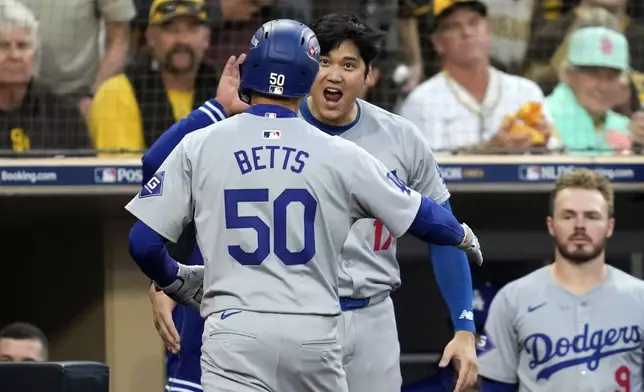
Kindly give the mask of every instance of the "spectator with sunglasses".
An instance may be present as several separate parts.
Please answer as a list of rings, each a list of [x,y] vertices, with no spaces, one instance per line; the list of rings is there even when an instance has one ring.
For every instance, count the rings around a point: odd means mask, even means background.
[[[209,13],[203,0],[154,0],[150,9],[146,32],[147,50],[146,56],[140,56],[120,74],[108,80],[98,91],[89,118],[90,133],[96,148],[102,152],[100,156],[126,155],[139,157],[163,132],[215,94],[218,83],[217,72],[203,60],[210,38]]]

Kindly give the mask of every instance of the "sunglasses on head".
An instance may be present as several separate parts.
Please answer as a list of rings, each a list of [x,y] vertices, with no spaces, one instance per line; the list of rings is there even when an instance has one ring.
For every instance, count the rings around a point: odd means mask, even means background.
[[[184,7],[188,10],[195,13],[199,13],[205,10],[204,4],[191,1],[183,0],[178,0],[174,1],[168,2],[163,3],[156,7],[155,12],[163,14],[167,14],[171,13],[176,12],[178,8]]]

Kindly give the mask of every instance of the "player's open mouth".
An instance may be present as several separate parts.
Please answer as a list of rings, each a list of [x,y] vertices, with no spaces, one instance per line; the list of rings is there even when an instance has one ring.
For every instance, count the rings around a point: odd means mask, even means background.
[[[329,109],[333,109],[337,107],[343,95],[341,91],[339,89],[331,88],[325,88],[323,92],[326,104]]]

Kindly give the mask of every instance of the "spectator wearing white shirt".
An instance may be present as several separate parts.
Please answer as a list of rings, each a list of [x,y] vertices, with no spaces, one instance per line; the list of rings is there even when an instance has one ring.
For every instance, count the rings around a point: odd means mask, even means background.
[[[442,7],[435,7],[435,17],[431,40],[441,60],[442,71],[417,87],[407,98],[401,107],[400,114],[413,122],[419,128],[435,151],[440,152],[459,150],[470,153],[485,153],[511,150],[516,151],[546,144],[551,129],[544,114],[538,114],[538,121],[530,127],[516,125],[515,115],[524,104],[533,103],[541,104],[544,100],[543,93],[535,83],[527,79],[502,72],[490,66],[490,52],[491,30],[487,20],[487,7],[477,0],[445,0]]]

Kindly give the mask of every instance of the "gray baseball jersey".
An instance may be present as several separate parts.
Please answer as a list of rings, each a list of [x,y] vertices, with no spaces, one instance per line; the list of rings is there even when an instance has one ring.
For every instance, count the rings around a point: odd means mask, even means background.
[[[354,142],[375,157],[396,174],[399,179],[409,187],[439,203],[445,202],[450,196],[441,175],[433,153],[417,128],[408,120],[384,110],[363,100],[358,100],[358,118],[350,128],[341,133],[340,137]],[[362,219],[355,222],[343,247],[341,255],[340,297],[367,298],[399,287],[401,282],[399,265],[396,258],[396,239],[382,222],[374,219]],[[306,108],[302,107],[300,115],[315,126],[324,129],[329,127],[316,121],[306,114]]]
[[[609,266],[605,282],[585,295],[577,296],[557,285],[551,275],[551,267],[547,266],[505,286],[492,301],[480,347],[479,362],[481,376],[504,383],[519,384],[518,392],[585,392],[642,391],[643,348],[642,341],[644,322],[644,282],[617,269]]]
[[[361,218],[378,217],[396,238],[405,233],[418,211],[421,195],[408,188],[380,162],[354,143],[327,135],[298,118],[285,118],[266,112],[266,117],[244,113],[187,135],[173,151],[154,177],[126,207],[131,213],[170,241],[176,241],[186,224],[194,218],[198,242],[206,266],[202,317],[230,308],[279,313],[332,315],[341,314],[337,290],[339,254],[354,221]]]

